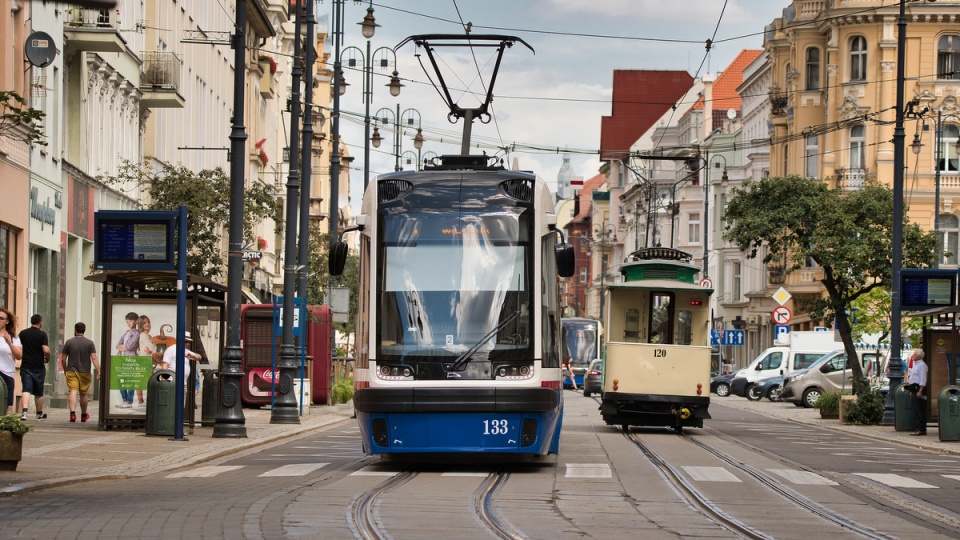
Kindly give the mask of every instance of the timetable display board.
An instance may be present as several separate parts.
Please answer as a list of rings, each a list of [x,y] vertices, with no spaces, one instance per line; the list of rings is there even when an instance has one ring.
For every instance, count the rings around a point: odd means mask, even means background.
[[[956,305],[958,272],[954,270],[923,269],[902,269],[900,272],[901,310],[914,311]]]
[[[95,268],[105,270],[175,270],[175,253],[174,233],[176,226],[177,212],[158,211],[97,211],[95,215]]]

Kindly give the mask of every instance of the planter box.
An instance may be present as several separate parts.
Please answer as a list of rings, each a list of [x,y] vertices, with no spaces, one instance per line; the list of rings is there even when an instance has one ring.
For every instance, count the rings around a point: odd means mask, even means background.
[[[840,399],[838,412],[840,421],[843,423],[848,423],[845,418],[850,409],[851,406],[856,403],[856,396],[850,395],[843,395]]]
[[[822,419],[839,419],[839,411],[835,409],[826,409],[823,408],[819,409],[820,413]]]
[[[19,462],[22,458],[22,449],[23,435],[14,435],[11,431],[0,430],[0,470],[9,471],[15,471]]]

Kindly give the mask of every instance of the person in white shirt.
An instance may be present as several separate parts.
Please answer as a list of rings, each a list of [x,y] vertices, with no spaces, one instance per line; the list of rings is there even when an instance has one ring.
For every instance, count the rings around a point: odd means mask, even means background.
[[[186,384],[191,372],[189,360],[201,361],[202,357],[201,355],[192,351],[187,348],[192,344],[192,338],[190,332],[185,332],[185,338],[184,357],[185,361],[184,378],[184,384]],[[161,367],[162,369],[176,372],[176,355],[177,345],[173,345],[166,348],[164,352]]]
[[[914,351],[911,358],[912,364],[906,383],[911,394],[916,422],[916,431],[910,434],[916,436],[926,435],[926,424],[925,403],[926,397],[924,393],[927,380],[928,368],[924,360],[924,352],[918,349]]]

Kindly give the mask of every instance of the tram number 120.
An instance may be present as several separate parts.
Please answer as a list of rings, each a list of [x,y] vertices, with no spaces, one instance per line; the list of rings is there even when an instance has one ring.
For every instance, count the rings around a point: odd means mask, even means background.
[[[667,355],[667,351],[668,350],[664,349],[657,348],[653,350],[653,356],[656,358],[665,358]]]
[[[496,419],[492,420],[483,420],[484,430],[483,435],[505,435],[509,433],[509,427],[508,420],[504,419]]]

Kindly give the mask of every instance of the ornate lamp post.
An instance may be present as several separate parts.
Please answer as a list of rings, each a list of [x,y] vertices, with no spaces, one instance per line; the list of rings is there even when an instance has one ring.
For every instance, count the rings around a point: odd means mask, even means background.
[[[396,112],[388,108],[382,108],[377,111],[375,119],[382,125],[389,125],[391,117],[393,119],[392,123],[394,127],[393,148],[392,154],[395,158],[395,171],[402,170],[400,166],[400,157],[402,153],[401,129],[405,126],[413,127],[416,126],[417,130],[417,134],[414,138],[414,145],[419,150],[422,146],[423,139],[420,121],[420,113],[415,109],[409,108],[400,113],[400,104],[397,104]],[[370,141],[375,148],[379,148],[383,138],[380,134],[378,127],[374,127],[374,132],[370,139]],[[417,140],[419,137],[419,147]]]
[[[937,242],[935,246],[935,268],[939,268],[942,260],[942,241],[939,231],[941,184],[941,172],[950,162],[950,158],[943,155],[944,145],[944,121],[948,119],[960,119],[960,115],[953,113],[943,114],[938,109],[935,127],[935,199],[934,230]],[[920,141],[919,134],[915,134],[914,139],[910,146],[914,154],[918,155],[924,145]],[[957,158],[960,162],[960,133],[954,145]]]
[[[707,178],[704,184],[705,195],[704,200],[704,209],[703,260],[703,264],[702,271],[703,277],[707,277],[709,269],[708,263],[709,251],[709,233],[711,224],[709,219],[710,184],[713,174],[709,167],[707,173]],[[709,158],[712,163],[714,158],[720,158],[723,162],[723,166],[721,182],[727,178],[727,162],[723,155],[718,154]],[[719,168],[721,163],[715,162],[715,168]]]

